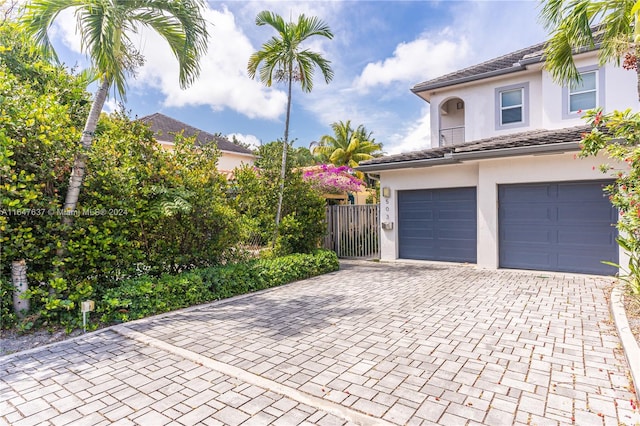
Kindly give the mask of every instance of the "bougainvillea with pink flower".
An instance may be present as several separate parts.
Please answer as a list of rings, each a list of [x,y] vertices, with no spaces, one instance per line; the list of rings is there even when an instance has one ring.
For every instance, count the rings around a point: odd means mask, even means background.
[[[610,175],[615,178],[614,182],[605,188],[611,202],[619,210],[619,217],[617,225],[619,232],[618,243],[629,256],[628,265],[622,265],[628,275],[621,277],[629,283],[632,291],[636,296],[640,296],[640,118],[640,114],[633,113],[631,109],[604,114],[601,109],[596,109],[585,112],[585,118],[592,128],[591,132],[586,132],[582,136],[580,157],[585,157],[603,152],[611,159],[617,160],[613,165],[605,164],[600,167],[601,171]]]
[[[347,166],[337,166],[329,164],[314,166],[305,168],[303,174],[303,179],[309,182],[313,188],[322,193],[327,193],[334,194],[348,192],[357,192],[362,191],[365,187],[364,182],[355,176],[355,171]]]

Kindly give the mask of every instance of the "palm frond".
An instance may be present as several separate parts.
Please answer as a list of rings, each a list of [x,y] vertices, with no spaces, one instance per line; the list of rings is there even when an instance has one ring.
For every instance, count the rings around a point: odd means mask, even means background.
[[[154,30],[167,41],[172,52],[179,62],[180,76],[180,84],[183,88],[191,84],[198,77],[200,59],[206,52],[208,35],[206,22],[201,15],[202,0],[37,0],[27,5],[27,11],[22,20],[22,24],[26,31],[51,57],[56,58],[48,36],[48,32],[53,22],[64,9],[74,9],[82,49],[90,58],[101,79],[114,84],[120,95],[124,98],[126,91],[126,76],[142,64],[142,57],[128,36],[136,32],[140,26],[146,26]]]
[[[48,32],[50,28],[60,13],[67,9],[77,8],[79,4],[75,1],[63,0],[35,0],[26,5],[24,14],[20,19],[20,23],[25,32],[40,46],[45,56],[57,62],[58,62],[58,57],[50,40]]]
[[[619,63],[621,59],[630,49],[636,25],[636,16],[633,10],[637,0],[548,0],[540,13],[540,17],[546,27],[552,31],[551,37],[545,48],[546,59],[545,67],[551,74],[553,79],[560,84],[571,84],[580,81],[580,76],[573,60],[573,55],[585,49],[591,49],[595,48],[596,38],[602,40],[599,53],[599,60],[601,64],[614,60]]]
[[[540,19],[547,30],[552,29],[560,24],[563,17],[563,13],[565,6],[565,0],[549,0],[544,3],[543,8],[540,13]]]
[[[266,10],[259,13],[256,18],[256,25],[261,26],[270,25],[278,34],[262,45],[260,50],[250,56],[247,68],[248,73],[251,78],[258,76],[259,80],[267,86],[271,86],[274,80],[279,82],[286,81],[299,81],[303,91],[308,92],[312,90],[315,67],[319,67],[327,83],[333,78],[333,71],[330,66],[330,62],[317,53],[301,49],[301,43],[309,37],[316,35],[323,36],[331,39],[333,35],[328,26],[316,17],[308,18],[304,15],[300,15],[297,22],[287,22],[278,14]]]
[[[333,34],[328,25],[323,21],[316,17],[306,17],[303,13],[298,17],[298,21],[295,26],[296,34],[295,38],[301,42],[312,36],[321,36],[332,40]]]

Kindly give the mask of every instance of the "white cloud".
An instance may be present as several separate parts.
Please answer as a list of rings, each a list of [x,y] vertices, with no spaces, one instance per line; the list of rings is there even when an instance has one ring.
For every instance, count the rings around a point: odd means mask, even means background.
[[[239,141],[248,145],[253,148],[256,148],[262,145],[262,141],[256,136],[249,134],[234,133],[226,135],[229,140],[233,140],[234,137]]]
[[[135,78],[128,78],[128,84],[143,94],[148,87],[159,90],[164,98],[164,107],[210,106],[215,112],[226,108],[236,111],[249,117],[276,120],[284,113],[286,105],[286,95],[284,91],[265,87],[259,81],[249,79],[246,69],[248,59],[255,49],[236,22],[234,15],[224,6],[221,10],[206,9],[205,18],[210,24],[208,28],[210,36],[208,52],[201,60],[201,71],[199,79],[184,91],[179,86],[179,71],[177,61],[163,39],[153,31],[144,28],[139,34],[132,37],[136,46],[145,58],[145,64],[137,70]],[[76,21],[72,11],[60,15],[52,32],[52,37],[60,40],[68,48],[76,53],[80,53],[80,42],[76,30]]]
[[[366,90],[377,85],[388,85],[394,82],[402,82],[412,84],[451,72],[459,67],[460,59],[468,55],[470,50],[470,46],[465,37],[454,38],[450,30],[445,30],[435,36],[423,36],[415,40],[398,44],[392,56],[383,60],[367,64],[360,75],[356,79],[353,86],[357,89]]]
[[[431,147],[430,134],[430,116],[429,107],[424,107],[421,113],[421,118],[417,121],[410,124],[403,132],[389,137],[388,141],[401,141],[398,143],[384,145],[386,153],[390,155],[414,151],[427,149]]]
[[[139,71],[136,85],[150,85],[160,90],[164,96],[164,105],[168,107],[178,107],[208,105],[215,111],[229,108],[251,118],[277,119],[284,112],[286,105],[286,94],[282,91],[264,87],[259,81],[249,79],[246,69],[248,60],[254,49],[247,38],[236,24],[234,16],[227,8],[220,11],[208,9],[205,17],[211,24],[209,28],[210,37],[208,53],[201,59],[201,73],[199,79],[191,86],[185,90],[180,89],[178,81],[178,65],[158,35],[147,31],[145,35],[147,47],[143,51],[147,62]]]
[[[120,105],[115,99],[111,98],[110,98],[105,101],[105,103],[102,110],[109,114],[119,109]]]

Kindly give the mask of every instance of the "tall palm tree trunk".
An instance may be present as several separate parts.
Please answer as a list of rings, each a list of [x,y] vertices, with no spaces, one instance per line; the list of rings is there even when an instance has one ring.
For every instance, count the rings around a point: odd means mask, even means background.
[[[63,224],[68,225],[73,222],[73,214],[77,205],[81,188],[86,171],[87,153],[91,147],[100,114],[104,106],[110,85],[109,81],[105,79],[99,86],[88,117],[80,140],[82,149],[75,157],[64,205]]]
[[[288,93],[287,110],[285,124],[285,131],[284,135],[282,159],[281,169],[280,184],[278,198],[278,203],[276,215],[275,228],[273,244],[274,246],[278,235],[278,230],[281,219],[283,199],[286,170],[286,168],[288,145],[288,140],[292,92],[292,72],[290,69],[288,80]]]
[[[101,83],[97,91],[81,137],[81,152],[76,154],[74,161],[64,205],[62,223],[66,229],[72,225],[76,208],[85,174],[88,157],[87,153],[91,147],[100,114],[103,108],[111,84],[108,79],[104,79]],[[66,238],[63,238],[61,244],[56,251],[56,255],[59,261],[65,256],[66,250]]]

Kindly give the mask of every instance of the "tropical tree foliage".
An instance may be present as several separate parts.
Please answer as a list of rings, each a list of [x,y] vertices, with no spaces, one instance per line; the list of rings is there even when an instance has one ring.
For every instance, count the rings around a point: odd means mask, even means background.
[[[627,271],[626,279],[636,297],[640,297],[640,143],[640,113],[633,113],[630,109],[622,112],[618,111],[604,115],[601,110],[591,110],[584,115],[592,127],[592,131],[583,135],[581,156],[596,155],[602,151],[609,157],[616,160],[616,165],[603,164],[600,171],[611,175],[615,178],[615,182],[605,188],[613,205],[619,210],[619,217],[617,225],[619,231],[618,244],[629,254],[629,261],[627,265],[622,265],[622,269]]]
[[[215,169],[219,153],[215,146],[194,146],[193,139],[175,136],[175,152],[164,151],[154,138],[153,133],[144,123],[130,119],[124,111],[102,115],[96,129],[92,148],[87,154],[87,172],[71,230],[62,224],[63,204],[61,194],[65,193],[74,156],[82,148],[77,144],[91,99],[86,89],[87,80],[47,61],[30,39],[12,23],[0,23],[0,328],[10,327],[17,320],[11,311],[12,287],[9,281],[11,260],[26,259],[31,309],[20,327],[61,324],[73,328],[81,322],[79,302],[87,299],[102,300],[111,289],[142,275],[154,277],[232,261],[238,258],[236,247],[241,236],[239,204],[248,221],[267,216],[272,218],[274,214],[281,147],[262,148],[262,165],[270,169],[242,182],[248,186],[232,190]],[[284,231],[276,246],[279,251],[308,251],[316,247],[323,232],[323,200],[291,170],[290,185],[286,194]],[[229,197],[235,193],[246,194],[255,201],[241,203],[242,197]],[[64,256],[56,254],[64,237],[66,244]],[[273,233],[273,223],[270,219],[267,232]]]
[[[545,48],[546,60],[545,65],[556,82],[563,84],[571,84],[581,79],[573,58],[574,53],[587,49],[592,49],[599,44],[599,60],[602,65],[612,60],[619,64],[624,60],[628,65],[640,72],[634,64],[639,52],[637,43],[640,39],[640,29],[637,24],[640,3],[635,0],[547,0],[544,4],[540,16],[545,26],[552,34]],[[638,94],[640,98],[640,79],[638,79]]]
[[[113,84],[118,92],[124,99],[126,92],[126,76],[142,64],[143,58],[131,39],[131,35],[135,33],[142,27],[150,28],[164,38],[179,64],[179,82],[182,88],[192,83],[199,74],[199,59],[206,50],[208,33],[201,12],[202,0],[34,0],[26,5],[26,13],[21,17],[22,29],[40,46],[47,57],[57,60],[57,56],[49,38],[49,30],[60,13],[68,9],[75,11],[82,48],[89,57],[98,75],[100,83],[84,126],[80,140],[83,150],[77,152],[74,160],[69,187],[67,188],[64,209],[69,214],[63,215],[63,223],[71,224],[87,167],[88,151],[91,147],[98,120],[110,88]]]
[[[287,164],[287,153],[289,146],[289,126],[290,122],[293,82],[299,82],[304,92],[310,92],[313,87],[314,68],[319,68],[327,85],[332,79],[334,74],[329,61],[319,53],[303,48],[303,43],[312,37],[317,36],[332,39],[333,35],[328,25],[316,17],[308,17],[301,13],[296,22],[287,22],[278,14],[268,11],[261,11],[256,18],[256,25],[261,26],[269,25],[278,33],[262,45],[261,49],[251,55],[248,65],[249,77],[254,78],[258,75],[261,82],[270,88],[274,81],[287,83],[287,104],[281,166],[280,171],[280,184],[275,220],[275,234],[276,236],[282,215],[282,207]]]
[[[381,143],[376,143],[372,136],[372,132],[368,132],[363,125],[359,125],[355,130],[352,128],[350,120],[345,122],[339,121],[331,124],[334,134],[322,136],[318,144],[313,147],[313,153],[320,162],[329,162],[337,166],[347,166],[354,168],[358,166],[360,162],[374,158],[383,155]],[[362,172],[357,172],[359,177],[362,177]]]
[[[259,147],[258,160],[255,167],[246,166],[236,171],[236,185],[234,191],[237,210],[242,222],[242,237],[245,242],[264,246],[274,236],[274,225],[273,218],[278,200],[280,165],[279,157],[282,150],[282,142],[273,142]],[[297,252],[308,253],[318,248],[321,239],[325,232],[325,202],[318,192],[312,189],[310,183],[304,180],[302,171],[287,164],[285,177],[288,183],[283,194],[281,229],[277,236],[274,249],[276,254],[281,255]]]

